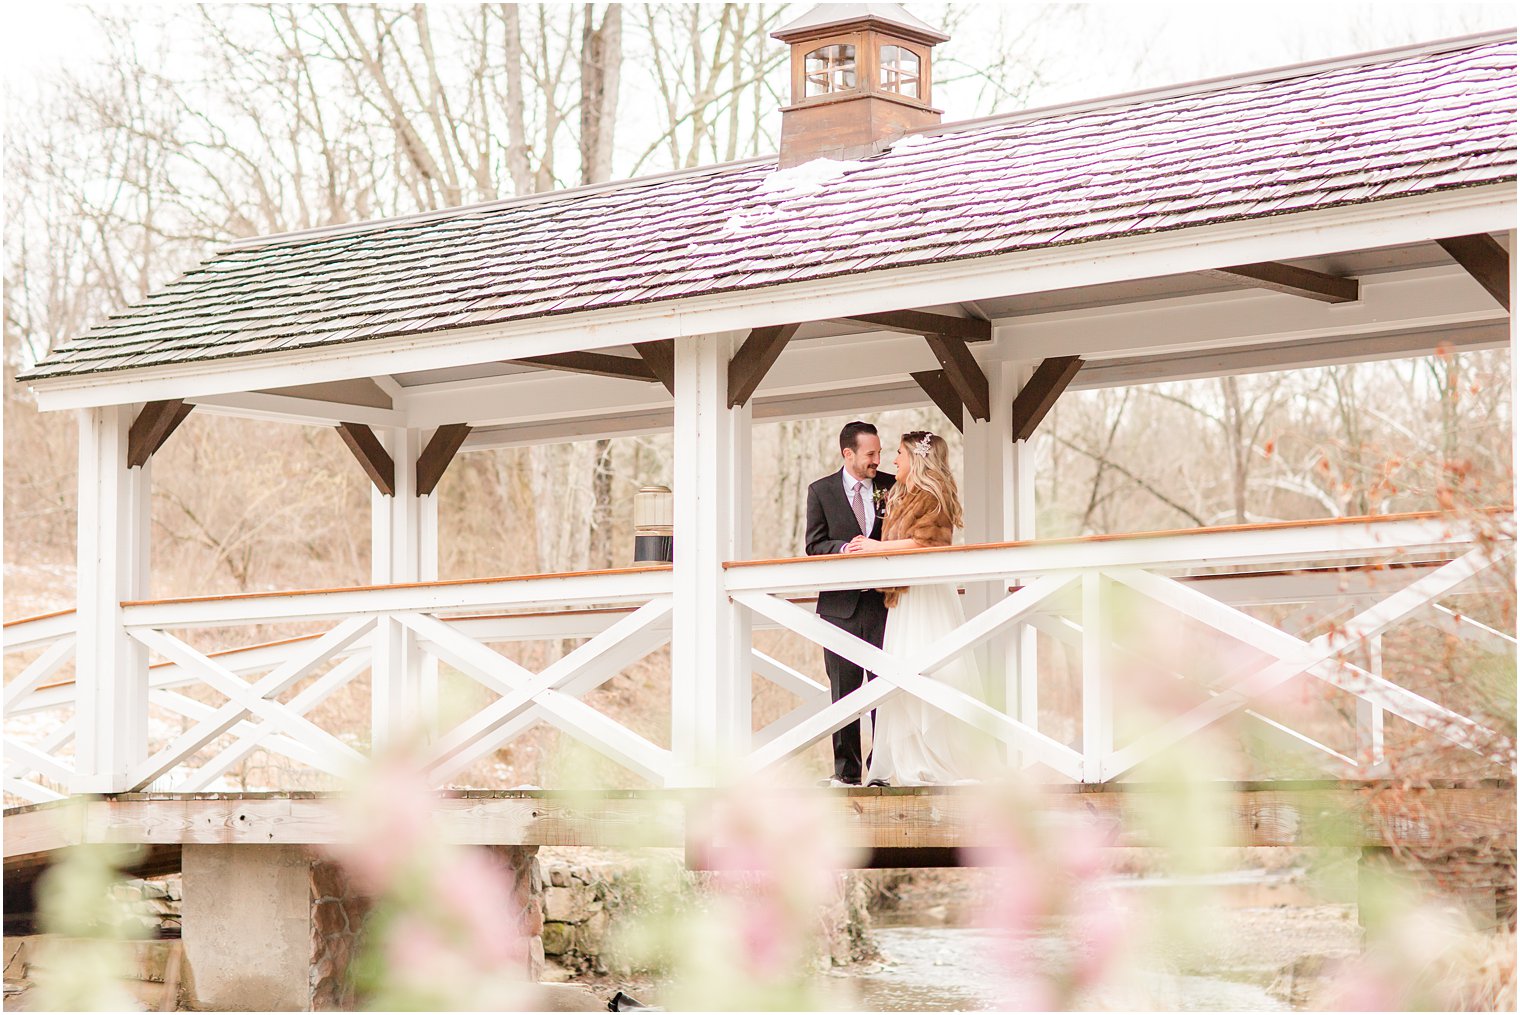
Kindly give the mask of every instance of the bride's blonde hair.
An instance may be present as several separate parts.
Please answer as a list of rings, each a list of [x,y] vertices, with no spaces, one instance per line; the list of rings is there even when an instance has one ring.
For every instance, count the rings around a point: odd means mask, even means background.
[[[921,490],[934,499],[956,529],[964,526],[962,507],[957,485],[949,464],[948,446],[944,439],[927,431],[904,432],[900,444],[910,452],[908,475],[899,475],[889,494],[888,503],[889,510],[908,494],[909,480],[914,489]]]

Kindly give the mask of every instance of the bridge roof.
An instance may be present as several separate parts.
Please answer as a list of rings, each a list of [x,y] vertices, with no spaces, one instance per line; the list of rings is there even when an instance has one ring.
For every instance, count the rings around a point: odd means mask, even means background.
[[[1514,37],[1489,35],[940,127],[906,138],[871,159],[776,169],[774,157],[362,224],[254,239],[222,250],[140,302],[57,349],[21,379],[65,378],[305,350],[314,354],[356,343],[719,293],[750,291],[870,272],[1416,196],[1515,180]]]

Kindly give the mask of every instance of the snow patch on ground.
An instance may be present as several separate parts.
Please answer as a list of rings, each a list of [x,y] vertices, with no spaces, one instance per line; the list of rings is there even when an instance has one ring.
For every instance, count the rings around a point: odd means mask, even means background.
[[[74,607],[77,570],[73,564],[30,564],[6,561],[4,565],[5,614],[7,621]]]

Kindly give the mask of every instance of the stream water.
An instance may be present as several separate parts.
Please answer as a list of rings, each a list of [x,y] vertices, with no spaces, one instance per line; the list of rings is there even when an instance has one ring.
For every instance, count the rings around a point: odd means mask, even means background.
[[[1006,983],[989,957],[999,945],[991,931],[966,927],[881,927],[874,933],[886,961],[862,968],[845,976],[855,991],[856,1008],[865,1011],[957,1011],[1028,1007],[1030,998],[1020,999],[1018,989]],[[1147,972],[1135,985],[1144,993],[1148,1007],[1158,1010],[1203,1011],[1288,1011],[1288,1005],[1258,984],[1213,977]],[[1068,946],[1061,938],[1041,938],[1027,943],[1032,961],[1058,961],[1055,952]],[[1123,999],[1099,994],[1079,1002],[1083,1009],[1102,1010],[1130,1007]]]
[[[1321,913],[1298,878],[1252,870],[1189,881],[1208,885],[1220,935],[1206,960],[1189,962],[1185,972],[1156,957],[1152,966],[1076,1000],[1078,1010],[1089,1010],[1282,1011],[1291,1008],[1285,999],[1267,990],[1278,968],[1298,955],[1334,950],[1351,933],[1342,913]],[[841,970],[838,976],[857,1010],[910,1011],[954,1011],[1047,1006],[1024,992],[1002,972],[1011,966],[1046,971],[1069,968],[1074,944],[1088,937],[1075,928],[1054,928],[1012,946],[993,931],[975,925],[975,913],[964,908],[935,906],[894,923],[890,917],[877,919],[873,934],[883,956],[882,962]],[[1107,884],[1127,906],[1147,904],[1152,893],[1175,883],[1166,879],[1116,877]]]

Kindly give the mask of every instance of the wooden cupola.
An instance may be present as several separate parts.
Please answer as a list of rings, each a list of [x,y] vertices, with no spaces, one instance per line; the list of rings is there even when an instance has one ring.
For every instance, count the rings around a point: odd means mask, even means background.
[[[849,159],[873,154],[903,133],[940,123],[941,111],[932,107],[932,47],[950,38],[910,14],[899,4],[822,4],[771,34],[791,47],[791,103],[784,108],[779,166],[784,168],[820,158]]]

